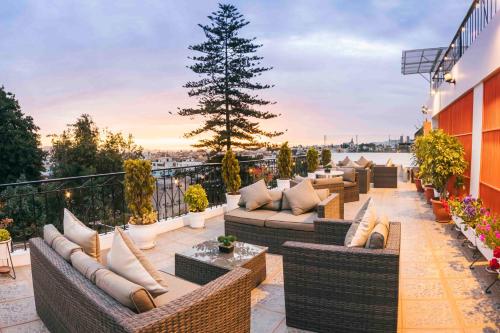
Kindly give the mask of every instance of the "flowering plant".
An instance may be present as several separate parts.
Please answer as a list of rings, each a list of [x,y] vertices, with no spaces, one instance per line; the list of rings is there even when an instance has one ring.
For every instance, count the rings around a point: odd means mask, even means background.
[[[480,222],[487,210],[483,207],[481,199],[472,198],[472,196],[468,195],[462,201],[462,210],[458,216],[462,218],[465,224],[465,229],[469,228],[467,227],[475,228],[478,223]]]
[[[449,199],[444,202],[443,201],[443,205],[446,210],[448,214],[453,215],[460,217],[462,217],[463,213],[463,209],[462,202],[463,198],[459,197],[450,196]]]
[[[476,227],[476,232],[480,240],[487,246],[491,249],[496,251],[495,252],[500,259],[500,220],[494,217],[487,211],[484,216],[481,220]]]

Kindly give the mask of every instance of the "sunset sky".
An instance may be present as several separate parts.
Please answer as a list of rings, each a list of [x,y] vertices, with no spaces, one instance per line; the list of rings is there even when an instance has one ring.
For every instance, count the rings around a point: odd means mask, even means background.
[[[0,84],[17,96],[25,113],[31,115],[41,130],[44,145],[49,144],[48,134],[59,133],[82,113],[90,113],[99,127],[133,134],[137,142],[147,148],[178,149],[189,148],[190,141],[182,138],[182,134],[198,126],[201,121],[168,114],[193,103],[182,85],[197,77],[185,66],[190,63],[188,45],[203,41],[203,34],[197,23],[208,23],[207,15],[217,9],[217,1],[96,1],[2,0],[0,15]],[[321,144],[326,134],[328,143],[337,143],[358,134],[360,141],[383,140],[390,136],[411,135],[422,119],[420,108],[428,92],[428,83],[419,77],[402,76],[400,72],[401,51],[405,49],[447,46],[470,5],[470,0],[397,0],[279,1],[254,0],[250,1],[231,1],[251,23],[241,32],[244,37],[255,37],[264,45],[260,50],[264,65],[273,66],[273,70],[263,75],[262,81],[275,84],[274,88],[262,93],[263,97],[277,101],[268,110],[283,114],[279,118],[263,123],[264,128],[272,130],[287,129],[287,133],[274,141],[290,140],[292,144]]]

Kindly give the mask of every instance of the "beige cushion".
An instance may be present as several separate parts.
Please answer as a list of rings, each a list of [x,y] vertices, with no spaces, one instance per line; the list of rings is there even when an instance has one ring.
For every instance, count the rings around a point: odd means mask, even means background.
[[[162,277],[146,257],[141,250],[136,247],[133,242],[120,228],[116,227],[111,248],[108,254],[107,263],[109,269],[119,275],[138,285],[143,286],[152,296],[157,296],[168,291]]]
[[[73,242],[81,246],[86,253],[90,256],[100,260],[100,250],[99,235],[97,231],[91,229],[86,226],[68,210],[64,208],[64,220],[63,224],[64,230],[64,236]]]
[[[356,183],[348,181],[344,181],[343,184],[344,182],[344,188],[347,188],[356,186]]]
[[[317,212],[312,212],[306,213],[299,215],[295,215],[289,210],[284,210],[267,219],[264,226],[271,228],[288,229],[306,231],[314,231],[314,220],[317,219]]]
[[[224,219],[227,221],[258,226],[264,226],[264,223],[267,218],[278,213],[275,211],[269,210],[259,209],[252,211],[248,211],[244,208],[238,208],[228,212],[224,215]]]
[[[146,289],[139,285],[129,281],[128,280],[109,270],[105,269],[98,269],[95,274],[95,284],[101,289],[121,304],[140,313],[148,311],[156,307],[153,299]]]
[[[349,157],[346,156],[343,160],[338,163],[343,166],[348,164],[351,160],[350,161]]]
[[[159,307],[183,296],[187,294],[200,288],[201,286],[170,274],[160,271],[163,278],[169,286],[169,291],[155,298],[154,301],[157,307]]]
[[[360,168],[360,164],[359,166],[356,162],[350,161],[348,161],[350,162],[345,165],[344,166],[344,167],[355,168]]]
[[[82,251],[78,251],[71,254],[71,263],[73,267],[88,279],[95,284],[95,275],[97,270],[106,268],[94,258],[91,257]]]
[[[333,177],[331,178],[327,178],[315,179],[317,180],[313,183],[316,185],[326,185],[335,184],[341,182],[342,182],[342,177]]]
[[[63,235],[59,232],[55,226],[51,224],[48,224],[43,226],[43,238],[46,243],[51,247],[52,247],[53,241],[58,237],[62,237]]]
[[[391,158],[390,157],[386,163],[386,166],[390,167],[393,166],[394,166],[394,165]]]
[[[262,209],[266,209],[275,211],[279,211],[281,208],[281,203],[283,195],[283,191],[279,189],[274,189],[269,191],[272,201],[261,207]]]
[[[320,200],[320,202],[328,198],[329,194],[330,194],[328,189],[315,189],[315,191],[318,196]]]
[[[364,216],[358,226],[351,242],[347,247],[364,247],[369,237],[371,232],[375,226],[377,222],[377,217],[373,202],[373,200],[371,200],[366,211]]]
[[[264,180],[260,180],[255,183],[240,189],[241,198],[240,199],[240,203],[244,203],[245,207],[248,211],[254,210],[272,201],[271,195],[270,195],[265,183]]]
[[[52,248],[62,257],[67,261],[71,261],[71,256],[74,252],[79,251],[83,251],[83,250],[79,245],[72,242],[63,236],[57,236],[52,242]]]
[[[356,162],[359,166],[363,168],[367,167],[367,165],[368,165],[370,161],[365,158],[363,157],[365,156],[361,156]]]
[[[294,215],[299,215],[310,211],[314,209],[320,203],[320,199],[316,193],[312,185],[310,180],[305,180],[295,186],[285,191],[284,195]]]
[[[343,168],[338,168],[339,171],[343,171],[344,172],[343,177],[342,175],[344,181],[355,182],[355,169],[351,167],[341,167]]]
[[[381,249],[385,248],[389,232],[389,222],[387,216],[385,216],[380,219],[371,232],[368,238],[368,240],[365,246],[366,248],[375,249]]]

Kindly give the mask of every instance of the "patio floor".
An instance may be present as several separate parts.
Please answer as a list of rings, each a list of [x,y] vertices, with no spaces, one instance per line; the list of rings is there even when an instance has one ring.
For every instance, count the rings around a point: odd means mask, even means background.
[[[491,294],[487,295],[482,291],[495,278],[484,271],[485,261],[479,261],[474,270],[468,268],[472,260],[472,250],[462,246],[463,241],[456,238],[457,233],[451,230],[451,226],[434,222],[432,211],[417,193],[413,184],[399,183],[399,189],[372,189],[368,195],[362,195],[359,202],[346,204],[345,211],[346,219],[354,216],[363,202],[369,197],[374,198],[378,214],[386,213],[392,221],[400,221],[402,225],[401,258],[400,275],[399,332],[500,332],[500,282],[493,288]],[[18,280],[12,280],[0,275],[0,333],[23,332],[48,332],[37,317],[34,302],[30,266],[17,267]],[[267,333],[290,332],[300,332],[286,327],[283,289],[282,256],[274,255],[267,255],[267,279],[252,292],[252,332]],[[194,230],[187,227],[163,234],[158,239],[158,243],[155,249],[147,251],[148,256],[158,268],[174,273],[174,253],[180,251],[205,240],[223,234],[223,217],[217,217],[206,222],[206,228],[202,230]]]

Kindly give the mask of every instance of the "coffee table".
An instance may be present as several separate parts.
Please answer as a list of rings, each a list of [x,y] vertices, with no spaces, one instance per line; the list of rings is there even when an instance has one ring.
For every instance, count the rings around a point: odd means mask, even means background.
[[[251,275],[254,287],[260,284],[266,277],[266,262],[265,258],[268,248],[241,242],[235,242],[235,247],[233,253],[223,253],[219,251],[217,240],[209,240],[196,245],[191,248],[183,252],[175,254],[175,275],[195,283],[203,285],[225,274],[234,268],[241,267],[251,270]]]

